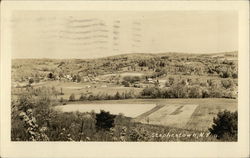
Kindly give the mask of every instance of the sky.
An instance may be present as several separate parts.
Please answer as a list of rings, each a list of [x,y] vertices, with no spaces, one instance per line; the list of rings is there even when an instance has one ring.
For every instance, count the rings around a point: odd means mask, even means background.
[[[12,16],[11,22],[12,38],[11,44],[12,50],[12,58],[96,58],[121,54],[134,53],[158,53],[171,52],[194,53],[212,53],[238,50],[238,17],[237,12],[231,11],[15,11]]]

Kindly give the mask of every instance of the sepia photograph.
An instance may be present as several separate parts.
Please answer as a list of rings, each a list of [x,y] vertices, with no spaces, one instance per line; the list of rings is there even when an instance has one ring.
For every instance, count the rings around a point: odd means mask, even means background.
[[[229,11],[130,11],[115,12],[105,11],[15,11],[12,16],[12,22],[13,38],[11,43],[13,48],[11,69],[12,89],[11,94],[12,100],[11,141],[237,141],[238,57],[238,25],[237,12]]]
[[[11,143],[40,142],[83,142],[104,142],[108,143],[123,142],[149,142],[153,143],[190,142],[196,143],[203,142],[211,143],[224,142],[235,143],[239,142],[239,101],[241,92],[239,86],[245,86],[239,82],[243,76],[239,69],[241,49],[240,36],[239,13],[236,9],[226,10],[201,10],[135,9],[103,9],[77,9],[73,10],[65,9],[14,9],[8,17],[8,25],[9,35],[7,40],[9,47],[9,70],[10,88],[9,99],[10,117],[9,138]]]

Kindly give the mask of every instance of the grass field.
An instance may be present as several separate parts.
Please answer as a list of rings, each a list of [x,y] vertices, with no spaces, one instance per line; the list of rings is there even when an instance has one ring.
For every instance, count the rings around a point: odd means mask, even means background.
[[[97,113],[99,113],[101,109],[102,110],[108,111],[112,114],[116,114],[117,115],[121,113],[126,116],[128,117],[132,117],[132,118],[136,117],[145,112],[151,109],[157,105],[153,104],[69,104],[67,105],[57,106],[56,109],[60,109],[61,110],[64,112],[70,112],[74,111],[85,112],[91,112],[92,110]]]
[[[190,118],[194,111],[198,105],[197,104],[193,104],[181,105],[171,104],[173,105],[166,105],[161,108],[155,112],[140,119],[137,119],[137,121],[144,123],[154,124],[168,126],[180,128],[184,128],[186,124]]]
[[[103,109],[111,112],[115,110],[115,113],[123,113],[129,117],[133,117],[136,122],[140,122],[142,123],[160,125],[185,129],[196,130],[206,130],[211,126],[213,119],[217,114],[220,111],[226,110],[233,111],[237,110],[237,99],[129,99],[125,100],[116,100],[96,101],[92,101],[74,102],[70,105],[66,105],[68,109],[76,103],[78,108],[87,105],[89,109],[91,105],[99,105],[98,109]],[[157,105],[155,106],[147,106],[149,105]],[[107,105],[102,107],[101,105]],[[106,106],[110,104],[112,106]]]

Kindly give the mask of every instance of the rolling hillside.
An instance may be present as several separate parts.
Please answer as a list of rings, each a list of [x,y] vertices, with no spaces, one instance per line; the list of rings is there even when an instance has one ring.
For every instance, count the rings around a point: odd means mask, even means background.
[[[79,75],[80,77],[89,76],[87,75],[95,76],[107,74],[113,74],[119,72],[139,72],[155,74],[157,73],[160,74],[185,75],[213,76],[218,76],[223,75],[226,71],[230,71],[231,75],[235,73],[237,76],[238,63],[237,59],[238,53],[236,52],[226,52],[228,53],[205,54],[195,54],[173,53],[148,54],[144,53],[130,54],[126,54],[102,58],[92,59],[12,59],[12,79],[15,81],[19,80],[24,81],[31,77],[40,78],[45,78],[50,72],[57,76],[74,75]]]

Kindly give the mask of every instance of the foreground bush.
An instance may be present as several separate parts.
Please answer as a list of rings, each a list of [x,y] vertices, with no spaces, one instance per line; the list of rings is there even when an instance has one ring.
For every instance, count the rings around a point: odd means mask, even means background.
[[[216,118],[213,119],[213,123],[214,123],[210,129],[208,130],[210,131],[212,135],[216,135],[217,139],[221,140],[230,141],[237,141],[238,125],[238,115],[237,111],[233,112],[231,112],[226,110],[222,112],[220,112],[218,113]]]
[[[42,125],[43,124],[39,124],[39,116],[36,111],[37,101],[32,98],[30,94],[25,94],[20,96],[19,100],[15,102],[12,102],[12,123],[11,134],[12,140],[33,141],[48,141],[49,139],[47,135],[46,136],[47,127]],[[39,98],[39,102],[42,103],[41,100],[43,99]],[[44,112],[45,111],[41,112],[44,113]]]
[[[113,127],[114,127],[114,123],[115,115],[113,115],[108,112],[106,112],[102,110],[99,114],[96,114],[96,128],[99,130],[108,130]]]

